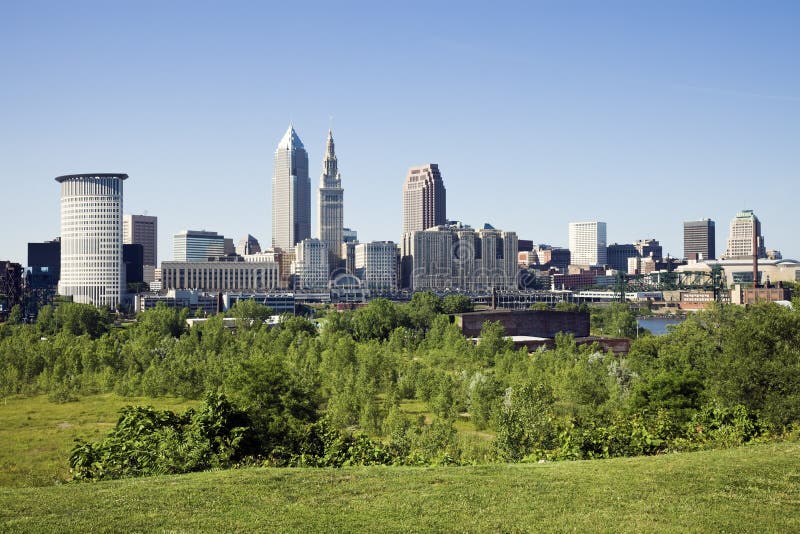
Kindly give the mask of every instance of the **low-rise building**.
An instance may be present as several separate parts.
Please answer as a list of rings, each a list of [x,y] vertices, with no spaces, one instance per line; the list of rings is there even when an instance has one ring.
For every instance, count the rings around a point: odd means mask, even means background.
[[[227,291],[243,291],[264,292],[278,287],[279,281],[278,263],[272,261],[250,262],[239,256],[214,258],[210,261],[180,262],[163,262],[161,269],[161,287],[166,290],[173,289],[192,289],[204,291],[222,292]]]

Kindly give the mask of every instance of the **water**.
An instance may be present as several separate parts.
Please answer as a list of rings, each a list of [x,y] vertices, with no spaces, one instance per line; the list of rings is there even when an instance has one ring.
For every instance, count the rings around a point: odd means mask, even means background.
[[[637,319],[637,325],[648,330],[654,335],[663,335],[667,333],[667,326],[680,324],[685,319],[681,318],[648,318],[644,319]]]

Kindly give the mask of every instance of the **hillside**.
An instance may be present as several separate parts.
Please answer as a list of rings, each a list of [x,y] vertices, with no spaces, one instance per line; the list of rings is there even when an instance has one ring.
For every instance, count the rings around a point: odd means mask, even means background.
[[[704,452],[593,461],[444,468],[247,469],[34,488],[0,488],[0,531],[168,530],[209,531],[253,530],[274,531],[392,531],[632,531],[800,531],[800,442],[787,442]]]

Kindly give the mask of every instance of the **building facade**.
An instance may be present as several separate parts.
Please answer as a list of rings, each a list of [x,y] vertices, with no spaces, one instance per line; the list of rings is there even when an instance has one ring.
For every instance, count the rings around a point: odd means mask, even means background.
[[[231,257],[229,258],[218,258],[211,261],[162,262],[161,273],[161,286],[163,290],[183,289],[213,292],[236,291],[246,291],[261,292],[277,288],[279,284],[279,270],[278,265],[275,261],[247,262],[241,257]]]
[[[710,219],[705,219],[696,221],[684,221],[684,258],[702,261],[716,259],[715,230],[715,222]]]
[[[244,238],[242,239],[236,247],[235,252],[241,256],[245,256],[257,254],[261,252],[261,248],[260,244],[256,238],[249,234]]]
[[[571,263],[576,265],[601,266],[605,265],[607,261],[606,222],[591,221],[593,222],[579,222],[569,223],[569,248],[571,255]]]
[[[206,261],[212,257],[219,257],[225,255],[225,237],[214,232],[190,230],[183,230],[173,236],[173,262],[197,262]]]
[[[318,195],[318,209],[319,239],[326,244],[331,264],[337,263],[341,256],[341,245],[344,241],[343,232],[343,189],[341,185],[341,175],[338,170],[338,165],[332,132],[329,130]]]
[[[402,233],[404,234],[416,231],[421,231],[435,226],[446,224],[446,192],[440,172],[437,164],[429,164],[423,166],[410,168],[403,187],[403,208]]]
[[[743,210],[730,222],[730,232],[726,250],[723,259],[731,259],[752,258],[754,249],[754,232],[756,237],[756,246],[758,258],[767,258],[764,238],[761,232],[761,223],[752,210]]]
[[[618,244],[614,243],[607,246],[607,265],[612,269],[623,272],[627,272],[628,268],[628,262],[629,258],[633,258],[641,256],[635,245],[631,244]]]
[[[329,280],[329,256],[326,244],[318,239],[305,238],[295,246],[295,257],[291,267],[294,288],[303,291],[319,291],[327,288]]]
[[[468,292],[483,292],[494,288],[503,289],[514,289],[517,285],[518,242],[516,233],[493,229],[476,230],[463,226],[441,226],[404,234],[401,245],[401,287],[414,291],[425,290],[454,290]]]
[[[634,247],[636,248],[637,252],[640,257],[651,257],[655,260],[663,260],[663,248],[658,240],[652,239],[642,239],[634,242]]]
[[[298,242],[311,237],[311,188],[308,167],[308,156],[303,144],[291,124],[279,143],[274,155],[274,168],[272,184],[272,246],[287,250],[294,247]]]
[[[357,230],[352,229],[348,228],[343,228],[343,243],[358,243],[358,234]]]
[[[153,266],[157,266],[157,245],[158,241],[157,222],[157,217],[144,215],[124,214],[123,219],[123,244],[140,244],[143,248],[143,265]]]
[[[372,291],[391,292],[398,290],[398,257],[399,251],[397,245],[390,241],[376,241],[355,245],[354,253],[354,262],[355,274],[363,282],[363,286]]]
[[[124,274],[123,278],[126,284],[134,284],[145,283],[143,266],[144,248],[141,244],[135,243],[123,244],[122,249],[123,270]]]
[[[71,297],[76,302],[106,307],[115,307],[119,304],[123,290],[122,261],[123,181],[128,178],[128,174],[94,173],[59,176],[55,179],[61,186],[61,240],[59,294]]]
[[[8,261],[0,261],[0,318],[4,318],[13,306],[22,304],[23,288],[23,268],[21,264]]]
[[[35,289],[56,290],[60,276],[60,264],[61,246],[60,237],[51,241],[40,243],[28,243],[27,250],[26,286],[31,289]]]

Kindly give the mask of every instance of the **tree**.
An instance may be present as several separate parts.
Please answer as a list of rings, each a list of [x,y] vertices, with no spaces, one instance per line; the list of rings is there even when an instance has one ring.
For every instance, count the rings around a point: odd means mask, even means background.
[[[9,313],[8,317],[6,321],[7,324],[18,325],[24,323],[24,316],[21,308],[19,304],[14,304]]]
[[[239,325],[251,324],[256,325],[262,324],[268,320],[273,313],[270,308],[255,301],[256,300],[239,300],[234,305],[225,315],[236,318]]]
[[[558,430],[553,411],[554,398],[552,392],[547,386],[529,382],[518,387],[507,389],[503,407],[499,416],[497,437],[495,445],[501,458],[508,460],[516,461],[531,453],[553,449],[557,446]]]
[[[442,313],[442,300],[433,293],[428,291],[414,293],[410,302],[407,307],[408,316],[412,326],[417,329],[423,331],[427,330],[433,320],[438,314]]]
[[[513,341],[506,336],[504,328],[499,321],[486,321],[482,326],[478,346],[478,353],[482,360],[490,365],[494,364],[495,356],[504,352],[513,350]]]
[[[472,312],[474,309],[474,304],[470,298],[464,295],[458,294],[451,294],[444,297],[442,301],[442,311],[447,314],[455,314]]]
[[[393,330],[398,327],[403,325],[403,317],[397,305],[383,298],[379,298],[371,301],[365,306],[359,309],[354,312],[352,321],[353,337],[358,341],[364,341],[372,339],[384,340],[388,339]]]

